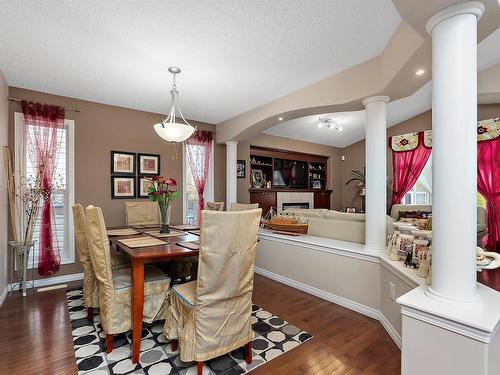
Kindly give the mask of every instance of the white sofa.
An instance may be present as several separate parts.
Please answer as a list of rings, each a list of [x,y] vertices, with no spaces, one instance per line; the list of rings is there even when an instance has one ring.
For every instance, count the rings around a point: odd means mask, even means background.
[[[283,215],[295,215],[308,220],[309,225],[308,230],[308,235],[323,237],[339,240],[361,243],[365,243],[365,214],[355,213],[346,213],[333,210],[323,209],[290,209],[283,211]],[[386,222],[388,233],[392,232],[393,228],[392,223],[395,221],[387,215]]]

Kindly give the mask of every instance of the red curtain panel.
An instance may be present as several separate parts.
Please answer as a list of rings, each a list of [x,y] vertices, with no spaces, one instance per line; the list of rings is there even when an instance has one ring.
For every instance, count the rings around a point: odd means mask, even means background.
[[[190,167],[195,185],[198,195],[198,202],[197,223],[200,224],[201,220],[201,212],[204,208],[204,192],[205,186],[208,180],[208,176],[212,145],[212,132],[206,131],[196,131],[186,142],[187,159]]]
[[[400,204],[405,195],[414,185],[419,177],[431,154],[432,149],[425,146],[423,141],[424,133],[422,132],[418,134],[418,145],[414,150],[400,151],[396,151],[392,150],[393,178],[393,190],[392,194],[391,205]]]
[[[477,155],[477,164],[478,172],[477,183],[478,191],[483,195],[487,202],[487,223],[488,233],[486,239],[486,247],[491,250],[500,250],[500,136],[494,139],[490,139],[478,142]]]
[[[42,203],[39,242],[38,271],[40,275],[50,275],[56,273],[60,266],[60,257],[54,219],[54,209],[52,203],[52,193],[54,186],[54,174],[57,163],[57,152],[62,140],[65,113],[64,108],[35,102],[22,101],[22,108],[24,116],[24,137],[30,161],[34,168],[35,178],[42,192]]]

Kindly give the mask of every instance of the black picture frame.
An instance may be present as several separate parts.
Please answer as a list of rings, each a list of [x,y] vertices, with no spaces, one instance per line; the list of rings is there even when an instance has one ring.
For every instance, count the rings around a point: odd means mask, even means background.
[[[137,176],[136,181],[136,198],[139,199],[149,199],[149,195],[142,195],[141,188],[141,180],[147,178],[149,178],[149,176]]]
[[[114,175],[116,176],[111,176],[111,198],[114,199],[135,199],[136,197],[136,177],[134,176]],[[117,195],[116,193],[115,184],[121,179],[127,179],[131,181],[133,185],[132,186],[130,195]]]
[[[237,160],[237,170],[236,172],[237,178],[246,178],[246,160]]]
[[[151,176],[149,177],[161,175],[160,174],[160,155],[158,154],[141,153],[137,153],[137,166],[138,176]],[[142,168],[141,162],[141,158],[144,158],[142,157],[155,158],[156,160],[156,167],[154,172],[144,172]]]
[[[117,176],[135,176],[136,172],[136,153],[131,152],[123,151],[112,150],[111,153],[110,164],[111,174]],[[115,157],[119,155],[124,155],[128,156],[132,158],[131,164],[132,170],[131,172],[124,172],[116,169],[115,166]]]

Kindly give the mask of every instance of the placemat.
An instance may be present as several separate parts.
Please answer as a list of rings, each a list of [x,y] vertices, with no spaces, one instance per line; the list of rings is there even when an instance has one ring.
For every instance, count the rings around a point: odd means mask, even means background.
[[[164,245],[167,243],[156,238],[142,236],[144,237],[139,237],[123,239],[118,241],[131,248],[144,247],[151,246]]]
[[[183,224],[178,224],[180,225],[175,225],[169,226],[172,228],[184,231],[197,230],[201,229],[200,228],[199,225]]]
[[[110,236],[123,236],[139,234],[139,232],[133,229],[129,228],[124,228],[126,229],[113,229],[107,230],[107,235]]]
[[[191,230],[187,232],[194,235],[200,236],[201,232],[201,230]]]
[[[189,248],[187,249],[194,250],[199,250],[199,241],[186,241],[184,242],[177,242],[176,244],[182,247]]]
[[[165,238],[174,236],[178,236],[185,235],[185,233],[181,231],[171,230],[170,233],[160,233],[160,230],[155,230],[151,231],[145,231],[144,233],[149,235],[153,237],[160,238]]]
[[[160,228],[160,225],[155,224],[152,224],[148,225],[132,225],[130,226],[134,229],[151,229]]]

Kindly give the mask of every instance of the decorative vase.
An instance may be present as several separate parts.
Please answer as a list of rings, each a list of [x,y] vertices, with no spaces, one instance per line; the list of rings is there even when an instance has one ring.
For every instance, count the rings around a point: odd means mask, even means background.
[[[160,200],[158,201],[160,212],[161,222],[160,234],[170,233],[169,222],[170,224],[170,219],[171,205],[170,201],[166,201]]]

